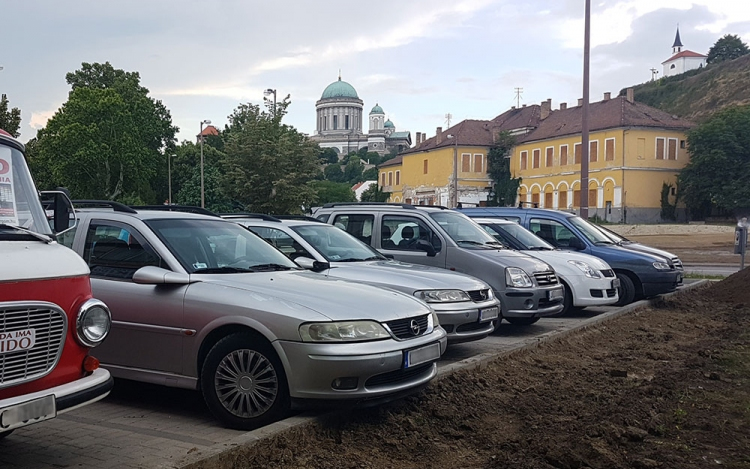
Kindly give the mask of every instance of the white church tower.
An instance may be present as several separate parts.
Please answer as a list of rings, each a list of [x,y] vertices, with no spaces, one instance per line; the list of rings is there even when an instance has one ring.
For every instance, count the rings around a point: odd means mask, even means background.
[[[663,63],[663,77],[678,75],[688,71],[704,67],[706,63],[707,56],[685,49],[681,41],[679,28],[678,26],[672,49],[672,57]]]

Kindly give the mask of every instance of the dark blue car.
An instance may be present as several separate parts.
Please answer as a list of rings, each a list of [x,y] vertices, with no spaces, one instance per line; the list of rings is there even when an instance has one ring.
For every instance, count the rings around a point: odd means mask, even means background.
[[[620,283],[619,299],[618,305],[624,305],[639,299],[673,291],[682,280],[682,270],[676,268],[671,259],[649,253],[627,249],[618,245],[594,225],[574,214],[556,210],[528,208],[482,207],[458,209],[465,215],[476,218],[501,218],[517,222],[554,246],[560,249],[582,252],[601,258],[613,268]]]

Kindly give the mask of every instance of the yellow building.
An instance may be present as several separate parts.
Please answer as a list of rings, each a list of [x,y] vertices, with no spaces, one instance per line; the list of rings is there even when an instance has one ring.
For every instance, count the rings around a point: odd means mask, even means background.
[[[628,95],[611,99],[607,92],[603,101],[590,104],[589,215],[616,222],[653,222],[660,221],[662,187],[664,183],[676,185],[676,176],[689,160],[685,142],[687,132],[693,125],[667,113],[634,101],[632,91],[628,90]],[[520,138],[513,152],[511,167],[512,176],[523,179],[519,191],[519,200],[538,204],[541,208],[576,209],[580,204],[581,120],[582,110],[580,106],[569,108],[563,103],[558,110],[552,111],[550,100],[541,105],[540,122],[534,130]]]

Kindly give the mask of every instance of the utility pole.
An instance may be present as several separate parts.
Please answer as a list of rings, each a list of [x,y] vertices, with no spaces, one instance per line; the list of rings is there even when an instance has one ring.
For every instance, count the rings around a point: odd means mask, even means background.
[[[582,128],[582,133],[580,193],[580,216],[584,219],[588,219],[589,205],[588,197],[589,189],[589,105],[590,84],[589,82],[590,60],[590,18],[591,0],[585,0],[584,55],[583,80]]]
[[[658,76],[659,71],[657,69],[653,68],[650,69],[650,70],[652,73],[652,81],[655,81],[657,76]]]
[[[518,108],[520,108],[520,99],[523,92],[523,88],[517,87],[515,89],[517,105],[515,106]]]

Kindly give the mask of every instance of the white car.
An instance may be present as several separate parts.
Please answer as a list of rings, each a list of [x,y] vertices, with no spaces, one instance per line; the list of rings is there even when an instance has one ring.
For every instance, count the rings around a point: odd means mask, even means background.
[[[479,224],[491,235],[506,246],[537,258],[551,265],[564,284],[565,289],[564,308],[561,314],[565,314],[573,307],[599,306],[615,304],[618,300],[618,293],[619,281],[611,267],[602,259],[586,254],[572,252],[563,250],[559,250],[515,222],[496,218],[473,218]]]

